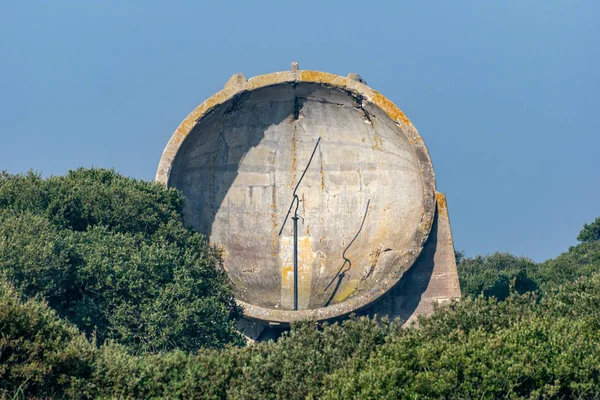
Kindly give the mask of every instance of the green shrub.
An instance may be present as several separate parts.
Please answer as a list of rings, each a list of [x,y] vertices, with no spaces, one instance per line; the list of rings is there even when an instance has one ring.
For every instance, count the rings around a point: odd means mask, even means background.
[[[22,398],[43,397],[61,397],[65,395],[77,397],[74,390],[92,377],[95,345],[91,343],[71,324],[59,318],[53,310],[49,308],[45,302],[32,299],[23,301],[11,285],[0,278],[0,398],[10,398],[17,395]]]
[[[380,327],[372,320],[363,318],[346,321],[341,324],[332,324],[320,329],[313,323],[298,323],[291,332],[283,337],[276,343],[272,342],[256,346],[252,351],[253,355],[244,366],[240,377],[235,380],[229,390],[229,395],[234,398],[293,399],[319,398],[324,388],[323,381],[326,375],[341,367],[351,360],[364,360],[383,342],[386,335],[398,326],[385,324]]]
[[[64,235],[45,218],[28,212],[15,214],[11,211],[0,210],[0,272],[13,281],[18,282],[23,293],[30,297],[38,295],[45,297],[50,304],[61,313],[69,307],[70,299],[76,289],[76,272],[71,262],[71,249]]]
[[[537,264],[526,258],[499,253],[461,260],[459,272],[464,298],[419,320],[419,328],[401,328],[399,321],[378,323],[364,317],[328,325],[300,322],[278,340],[237,348],[241,340],[232,323],[238,313],[217,250],[209,246],[203,237],[182,224],[183,199],[179,193],[154,184],[125,178],[111,171],[91,169],[45,180],[34,174],[0,176],[0,398],[131,398],[268,399],[363,398],[600,398],[600,240],[586,240],[555,259]],[[104,342],[99,348],[68,321],[74,322],[83,332]]]
[[[390,399],[403,398],[593,398],[600,396],[600,315],[596,312],[600,302],[600,279],[598,275],[590,279],[584,279],[554,291],[540,300],[534,295],[512,295],[502,302],[482,297],[472,300],[467,299],[437,312],[430,318],[420,318],[421,329],[404,329],[401,334],[389,336],[387,341],[364,363],[355,365],[349,364],[325,378],[326,393],[322,398]]]
[[[578,235],[577,240],[585,243],[595,241],[600,241],[600,217],[598,217],[590,224],[584,224],[583,228]]]
[[[109,344],[102,347],[94,368],[93,377],[89,380],[86,388],[80,391],[90,398],[174,398],[197,399],[226,399],[232,378],[239,377],[243,365],[248,362],[250,348],[229,347],[221,350],[205,349],[197,354],[186,353],[178,350],[166,353],[131,356],[121,345]]]
[[[503,301],[482,297],[465,299],[419,319],[419,328],[401,328],[397,322],[379,325],[372,320],[362,318],[319,327],[313,323],[300,323],[276,342],[267,342],[244,348],[227,347],[220,350],[203,350],[195,355],[177,351],[166,354],[130,356],[119,346],[105,346],[95,366],[88,396],[93,397],[159,397],[256,399],[355,398],[359,399],[400,398],[594,398],[600,395],[600,313],[600,276],[594,276],[551,290],[543,298],[534,293],[512,294]]]
[[[148,237],[157,231],[162,225],[181,217],[185,201],[181,193],[175,190],[166,190],[160,185],[150,182],[128,178],[116,173],[112,170],[94,168],[88,169],[80,168],[62,176],[54,176],[44,180],[37,174],[31,172],[23,175],[12,175],[5,173],[0,174],[0,209],[10,209],[18,213],[25,211],[44,216],[58,228],[79,231],[85,231],[89,226],[104,225],[112,231],[126,233],[141,233]]]
[[[483,256],[477,256],[473,258],[463,258],[458,266],[458,270],[462,294],[466,296],[477,297],[480,293],[487,297],[493,296],[500,300],[505,299],[510,294],[511,288],[520,293],[537,290],[539,284],[529,277],[529,271],[535,267],[535,263],[531,260],[527,258],[514,256],[508,253],[497,253],[491,255]]]
[[[55,177],[45,180],[34,174],[14,175],[3,174],[0,180],[0,271],[13,281],[26,296],[42,295],[51,306],[90,336],[94,331],[100,343],[107,339],[113,339],[135,351],[194,350],[204,346],[219,347],[228,343],[243,344],[242,336],[235,330],[234,319],[242,312],[235,303],[227,276],[221,267],[221,256],[203,237],[182,224],[183,197],[179,192],[166,189],[157,184],[129,179],[107,170],[81,169],[62,177]]]
[[[541,288],[547,290],[558,286],[565,283],[571,282],[583,276],[589,276],[600,271],[600,241],[593,241],[580,244],[570,247],[568,251],[562,254],[557,257],[538,264],[530,272],[531,278],[538,282]]]
[[[90,397],[133,397],[137,398],[166,397],[217,399],[223,398],[246,399],[299,399],[319,397],[324,391],[323,381],[326,376],[350,361],[366,360],[391,330],[391,325],[380,327],[370,319],[362,318],[320,328],[313,323],[298,323],[291,332],[276,342],[271,341],[244,348],[229,347],[219,350],[205,349],[195,355],[178,351],[157,355],[149,354],[131,357],[120,346],[108,345],[101,349],[102,354],[96,363],[92,381],[87,392]]]
[[[577,239],[583,243],[570,247],[568,251],[553,259],[540,263],[535,263],[527,258],[514,256],[507,253],[495,253],[491,255],[470,258],[464,257],[464,252],[454,252],[462,259],[458,265],[458,270],[462,294],[466,296],[477,297],[480,293],[488,297],[493,296],[501,300],[507,297],[511,289],[519,293],[541,289],[546,290],[553,288],[565,283],[571,282],[582,276],[589,276],[600,271],[600,218],[597,218],[592,224],[585,224]]]
[[[0,313],[0,333],[12,346],[9,352],[0,347],[4,395],[11,395],[22,389],[22,396],[86,398],[163,398],[234,399],[373,398],[594,398],[600,395],[600,313],[600,277],[595,275],[549,291],[541,298],[532,292],[524,295],[512,294],[504,301],[481,296],[475,299],[467,298],[419,319],[419,328],[401,328],[397,322],[379,325],[365,317],[320,327],[312,323],[297,323],[289,333],[276,342],[259,343],[250,347],[226,347],[220,350],[204,349],[196,354],[176,350],[167,353],[132,355],[121,345],[108,343],[98,349],[46,307],[34,301],[20,302],[13,291],[12,302],[34,306],[33,317],[28,310]],[[24,354],[19,359],[6,366],[5,354]],[[40,331],[33,344],[19,338]],[[36,323],[40,310],[53,317]],[[5,296],[0,296],[0,305],[7,310]],[[29,322],[23,328],[14,329],[23,321]],[[56,335],[49,327],[61,328]],[[35,369],[28,366],[33,358]]]

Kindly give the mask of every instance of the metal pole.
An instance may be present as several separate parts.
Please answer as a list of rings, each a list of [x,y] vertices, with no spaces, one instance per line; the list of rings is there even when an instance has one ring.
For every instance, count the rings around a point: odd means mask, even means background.
[[[293,238],[294,242],[294,267],[293,271],[294,277],[294,310],[298,310],[298,218],[296,214],[293,218],[293,226],[294,234]]]
[[[294,234],[293,238],[294,252],[294,266],[293,270],[294,280],[294,310],[298,310],[298,218],[299,198],[296,192],[311,163],[321,139],[321,137],[319,137],[316,143],[310,158],[292,194],[293,198],[288,211],[284,219],[283,223],[279,232],[280,237],[293,207],[296,203],[296,207],[292,219],[294,221],[293,226]]]

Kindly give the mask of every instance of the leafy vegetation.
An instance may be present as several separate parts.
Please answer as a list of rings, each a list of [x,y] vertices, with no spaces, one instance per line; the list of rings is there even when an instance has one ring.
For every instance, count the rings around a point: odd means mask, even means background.
[[[157,184],[130,179],[104,169],[80,169],[62,177],[55,177],[45,180],[34,174],[0,176],[0,272],[27,297],[42,296],[50,306],[88,335],[95,335],[100,343],[112,339],[137,352],[179,349],[189,351],[204,347],[219,347],[229,343],[242,344],[242,339],[235,329],[233,319],[241,313],[234,301],[226,275],[221,269],[219,252],[207,244],[202,236],[182,224],[183,196],[176,191],[165,189]]]
[[[24,301],[11,285],[2,279],[0,285],[0,398],[16,395],[23,398],[71,395],[75,398],[73,390],[81,382],[90,378],[96,349],[75,326],[58,317],[55,311],[48,307],[47,303],[31,299]]]
[[[501,300],[506,298],[511,290],[521,293],[539,290],[543,292],[557,286],[600,271],[600,236],[593,236],[593,232],[600,230],[600,217],[590,225],[586,224],[577,239],[583,242],[571,247],[564,253],[555,258],[540,263],[536,263],[526,257],[519,257],[506,253],[496,253],[489,255],[470,258],[462,256],[461,261],[458,265],[459,277],[463,296],[476,297],[480,295],[487,297],[494,297]]]
[[[399,321],[377,323],[368,318],[355,318],[329,325],[301,322],[278,340],[242,347],[232,321],[239,313],[219,264],[219,253],[181,222],[183,206],[181,195],[153,184],[132,180],[106,170],[77,170],[65,176],[45,180],[34,174],[21,176],[3,175],[0,184],[0,398],[130,398],[271,399],[534,398],[600,398],[600,241],[582,233],[595,231],[587,224],[578,238],[583,242],[554,259],[541,263],[504,253],[462,259],[458,268],[464,299],[419,319],[419,328],[402,328]]]
[[[17,300],[14,294],[0,296],[1,309],[15,311],[2,314],[2,387],[8,396],[20,389],[25,397],[40,396],[83,398],[134,397],[267,399],[340,398],[530,398],[594,398],[600,395],[600,314],[596,312],[600,304],[600,276],[594,275],[552,290],[541,298],[534,294],[512,294],[504,301],[488,298],[467,299],[436,311],[430,318],[421,318],[419,329],[404,329],[396,322],[379,325],[365,317],[323,327],[308,323],[299,324],[277,342],[260,343],[246,348],[234,347],[190,353],[180,351],[132,356],[122,346],[110,343],[97,347],[90,343],[69,324],[60,319],[44,304],[31,300],[24,302]],[[24,321],[34,321],[23,328]],[[7,301],[14,305],[6,308]]]
[[[473,258],[463,258],[459,264],[459,277],[461,288],[463,295],[469,295],[475,297],[481,294],[487,297],[494,297],[501,300],[507,298],[513,289],[520,293],[537,290],[539,284],[531,279],[528,274],[535,267],[535,263],[531,260],[527,258],[514,256],[508,253],[495,253],[487,256],[477,256]]]
[[[577,237],[577,240],[584,243],[600,240],[600,216],[596,220],[590,224],[584,224],[584,227]]]
[[[365,364],[349,363],[326,378],[324,398],[490,398],[597,398],[600,394],[600,338],[598,334],[600,319],[597,308],[600,304],[600,280],[597,275],[567,285],[540,299],[535,294],[511,295],[503,302],[482,297],[457,303],[421,321],[421,329],[406,329],[392,336],[369,357]]]

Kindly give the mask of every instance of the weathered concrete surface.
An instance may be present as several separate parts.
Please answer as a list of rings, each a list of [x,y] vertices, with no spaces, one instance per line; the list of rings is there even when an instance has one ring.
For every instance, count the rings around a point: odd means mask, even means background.
[[[294,71],[258,76],[247,81],[242,74],[234,75],[221,91],[194,110],[175,132],[164,152],[157,173],[158,181],[183,191],[187,199],[185,219],[224,250],[224,266],[232,280],[236,297],[249,318],[265,322],[287,323],[302,319],[322,320],[339,317],[367,306],[395,285],[416,261],[429,234],[435,211],[435,182],[431,161],[422,140],[410,122],[393,103],[364,84],[361,78],[353,75],[349,78],[313,71]],[[280,238],[278,232],[290,202],[293,189],[309,158],[318,137],[322,138],[316,156],[298,192],[302,200],[300,214],[305,220],[300,226],[299,253],[299,311],[293,311],[292,233],[291,222]]]
[[[461,295],[447,205],[445,195],[438,192],[436,196],[437,202],[437,211],[429,238],[415,265],[405,274],[395,287],[375,302],[364,312],[372,316],[376,314],[380,317],[386,316],[391,319],[400,318],[406,326],[412,324],[416,319],[418,315],[427,315],[432,312],[435,304],[442,305],[458,299]]]
[[[448,212],[445,194],[436,193],[437,211],[430,235],[416,263],[411,268],[392,289],[370,305],[356,314],[381,318],[386,317],[390,319],[400,318],[405,326],[414,324],[419,315],[429,315],[433,310],[435,305],[443,305],[460,298],[461,295]],[[246,320],[241,320],[238,325],[238,329],[244,334],[250,343],[277,338],[281,333],[281,329]]]

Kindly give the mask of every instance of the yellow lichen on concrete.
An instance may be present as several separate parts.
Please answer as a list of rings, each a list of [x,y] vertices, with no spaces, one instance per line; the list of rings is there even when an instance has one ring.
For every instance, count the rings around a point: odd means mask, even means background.
[[[403,122],[403,123],[412,127],[412,123],[400,109],[388,99],[384,96],[377,92],[376,91],[374,95],[370,100],[384,111],[394,120],[398,120]]]
[[[247,81],[245,86],[245,90],[252,90],[281,83],[288,82],[294,82],[297,78],[297,73],[287,71],[283,72],[279,72],[268,74],[256,76],[251,78]]]
[[[339,289],[333,299],[333,303],[338,303],[343,301],[349,298],[356,290],[356,286],[358,282],[350,282],[346,285],[342,284],[343,287]]]
[[[282,292],[281,301],[282,305],[286,308],[291,309],[293,305],[293,265],[286,265],[282,267]]]
[[[383,141],[379,135],[377,133],[373,132],[373,136],[374,144],[373,149],[380,151],[382,151],[382,150],[381,146],[383,145]]]
[[[313,269],[312,267],[317,255],[313,251],[313,238],[308,236],[301,236],[298,241],[298,301],[299,309],[304,309],[308,308],[312,290],[312,279]],[[280,256],[282,268],[281,269],[281,306],[285,309],[293,309],[294,293],[293,249],[293,237],[281,237],[282,243]]]
[[[294,130],[291,139],[291,156],[290,179],[290,188],[294,188],[296,184],[296,180],[297,158],[297,148],[296,129],[294,125]]]
[[[321,189],[324,190],[325,190],[325,181],[324,176],[325,178],[323,160],[322,154],[320,151],[319,153],[320,165],[319,174],[320,172],[320,177]]]
[[[299,81],[304,82],[309,82],[326,84],[334,86],[343,87],[348,87],[352,81],[350,79],[333,74],[317,71],[303,70],[299,72]]]
[[[444,194],[440,192],[436,192],[436,197],[438,212],[442,214],[447,215],[448,214],[446,197],[445,194]]]

